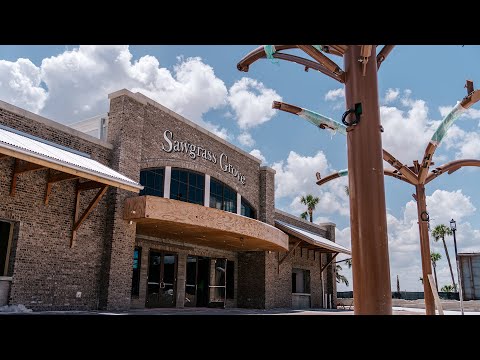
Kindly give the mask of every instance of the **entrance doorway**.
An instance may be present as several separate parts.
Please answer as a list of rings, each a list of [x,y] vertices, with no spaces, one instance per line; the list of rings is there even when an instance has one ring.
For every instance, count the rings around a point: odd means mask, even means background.
[[[226,283],[226,269],[227,259],[214,259],[206,257],[194,256],[188,255],[187,260],[185,298],[185,307],[225,307]]]
[[[150,251],[149,256],[148,284],[147,289],[146,307],[152,308],[159,307],[175,307],[176,289],[176,255],[174,254],[155,251]]]

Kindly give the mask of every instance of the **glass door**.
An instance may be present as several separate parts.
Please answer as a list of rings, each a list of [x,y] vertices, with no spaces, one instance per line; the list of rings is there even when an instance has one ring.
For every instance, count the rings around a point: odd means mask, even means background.
[[[225,307],[226,291],[226,281],[227,259],[219,258],[215,259],[210,259],[210,273],[209,296],[209,307]]]
[[[176,288],[176,255],[154,251],[150,251],[149,256],[149,264],[146,306],[151,308],[160,307],[175,307]]]
[[[190,254],[187,258],[186,269],[186,275],[185,296],[185,300],[184,307],[195,307],[197,300],[197,266],[198,262],[196,256],[190,256]]]

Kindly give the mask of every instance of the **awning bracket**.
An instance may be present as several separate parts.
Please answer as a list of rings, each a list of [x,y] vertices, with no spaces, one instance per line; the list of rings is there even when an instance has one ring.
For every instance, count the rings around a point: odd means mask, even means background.
[[[15,158],[14,161],[14,166],[11,185],[10,196],[15,196],[17,179],[20,174],[33,171],[45,169],[46,168],[45,166],[32,163],[20,160]]]
[[[73,226],[70,247],[73,247],[76,241],[76,235],[79,228],[89,215],[94,209],[108,189],[108,185],[99,183],[93,181],[89,181],[81,183],[77,179],[76,194],[75,206],[74,217],[74,224]],[[82,215],[80,215],[80,192],[93,189],[98,189],[96,188],[100,189],[96,195],[92,200]]]

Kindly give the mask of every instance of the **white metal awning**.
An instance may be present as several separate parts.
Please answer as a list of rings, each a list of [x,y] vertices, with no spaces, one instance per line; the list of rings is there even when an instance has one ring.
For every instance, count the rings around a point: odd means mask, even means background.
[[[82,156],[78,151],[52,143],[18,131],[1,126],[0,129],[0,154],[4,154],[10,156],[35,164],[40,165],[56,170],[116,187],[135,192],[144,189],[142,185],[104,165],[86,156]]]
[[[338,253],[351,254],[350,250],[332,241],[313,233],[298,227],[284,222],[283,221],[275,220],[275,226],[280,229],[287,233],[300,239],[310,244],[327,250],[333,252]]]

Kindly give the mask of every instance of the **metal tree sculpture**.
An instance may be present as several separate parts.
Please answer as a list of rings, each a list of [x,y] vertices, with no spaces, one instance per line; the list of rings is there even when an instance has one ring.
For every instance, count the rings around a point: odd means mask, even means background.
[[[267,45],[258,48],[247,55],[237,64],[238,70],[247,72],[252,63],[263,58],[281,59],[303,65],[305,70],[314,69],[345,85],[346,105],[347,110],[342,120],[354,131],[348,131],[347,138],[350,196],[350,211],[352,250],[352,271],[354,280],[353,289],[355,294],[354,303],[355,314],[392,314],[392,307],[386,219],[386,211],[383,170],[381,130],[379,112],[377,70],[393,48],[393,45],[385,45],[376,55],[376,45]],[[298,49],[310,56],[313,60],[281,52],[289,49]],[[343,57],[344,69],[342,69],[325,54]]]
[[[383,150],[383,159],[396,169],[392,171],[388,169],[383,170],[384,175],[390,176],[415,186],[417,192],[413,196],[417,203],[418,221],[419,226],[423,279],[428,279],[428,274],[432,274],[428,228],[429,216],[426,207],[425,185],[445,172],[450,174],[462,167],[469,166],[480,167],[480,160],[470,159],[456,160],[435,168],[429,172],[430,166],[434,165],[432,159],[435,151],[449,128],[460,115],[473,105],[480,100],[480,90],[473,90],[473,82],[467,80],[467,96],[447,114],[434,134],[426,148],[421,165],[417,160],[413,161],[413,166],[407,167],[385,150]],[[281,102],[274,102],[272,107],[301,116],[322,129],[329,128],[342,133],[348,133],[350,129],[335,121],[317,113]],[[435,315],[435,305],[431,285],[428,281],[423,281],[427,315]],[[317,185],[322,185],[334,179],[347,175],[349,170],[343,170],[322,178],[317,172]],[[356,281],[354,276],[354,287]]]

